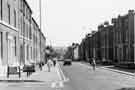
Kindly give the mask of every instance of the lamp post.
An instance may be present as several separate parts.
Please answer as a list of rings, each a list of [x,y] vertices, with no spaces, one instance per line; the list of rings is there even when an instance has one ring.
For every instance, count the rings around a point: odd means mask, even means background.
[[[41,10],[42,6],[42,2],[43,1],[39,0],[39,4],[40,16],[40,37],[39,35],[40,41],[40,63],[41,61],[41,56],[42,58],[41,53],[41,37],[42,25],[42,8]]]
[[[41,30],[42,22],[42,8],[41,10],[42,6],[41,2],[42,4],[42,2],[43,1],[39,0],[39,4],[40,16],[40,28]]]

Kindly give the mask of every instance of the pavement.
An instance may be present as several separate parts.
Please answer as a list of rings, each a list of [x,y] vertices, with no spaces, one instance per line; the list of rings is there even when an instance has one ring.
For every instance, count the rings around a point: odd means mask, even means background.
[[[6,76],[0,76],[0,80],[37,80],[48,81],[52,81],[59,80],[58,71],[59,68],[57,67],[58,66],[54,67],[52,65],[51,70],[49,73],[48,70],[47,65],[45,65],[42,67],[42,71],[41,71],[38,69],[35,70],[37,71],[33,73],[28,77],[27,78],[27,73],[25,72],[21,72],[21,78],[18,78],[20,77],[16,74],[17,75],[10,75],[8,79]],[[42,76],[46,76],[45,77],[41,79],[40,77]]]
[[[58,70],[59,69],[57,64],[56,68],[55,66],[54,68],[52,65],[51,70],[49,73],[48,70],[47,65],[45,65],[42,69],[42,71],[38,71],[32,74],[29,78],[31,80],[37,80],[41,81],[48,82],[60,81],[61,78],[60,77],[58,73],[59,73]],[[43,77],[44,77],[44,78],[43,79]]]
[[[56,88],[60,88],[64,86],[63,84],[65,76],[64,78],[64,76],[58,63],[57,63],[55,67],[53,66],[52,65],[51,70],[49,73],[48,70],[47,65],[45,65],[42,67],[42,71],[40,71],[40,70],[36,68],[36,72],[32,73],[28,78],[27,75],[27,74],[23,72],[21,73],[21,77],[20,79],[18,75],[12,75],[8,77],[10,78],[8,78],[5,76],[0,76],[0,86],[2,90],[12,90],[11,88],[13,88],[13,90],[18,90],[18,89],[23,90],[46,90],[44,89],[49,90],[56,90]]]
[[[102,69],[110,70],[111,71],[119,73],[128,75],[133,76],[135,76],[135,73],[131,72],[127,72],[130,71],[125,69],[124,70],[120,68],[113,66],[105,66],[103,67],[99,67]]]
[[[97,65],[97,68],[105,69],[108,70],[119,73],[128,75],[133,76],[135,76],[135,69],[125,69],[118,67],[113,66],[115,65],[111,65],[105,66],[107,65],[103,66],[105,65]],[[90,64],[86,62],[80,62],[86,65],[90,66]]]

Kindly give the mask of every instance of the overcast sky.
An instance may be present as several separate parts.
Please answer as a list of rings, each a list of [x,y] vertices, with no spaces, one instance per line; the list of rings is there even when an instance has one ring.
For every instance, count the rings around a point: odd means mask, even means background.
[[[120,14],[123,15],[127,13],[129,9],[135,9],[135,0],[42,0],[42,30],[45,35],[47,39],[47,44],[51,44],[54,46],[66,46],[71,45],[72,42],[75,42],[80,43],[81,39],[85,37],[86,33],[90,33],[92,29],[93,30],[97,30],[97,26],[105,21],[111,21],[111,18],[116,17]],[[33,11],[33,17],[38,21],[39,21],[39,17],[38,19],[39,13],[39,5],[38,1],[40,0],[27,0],[31,7]]]

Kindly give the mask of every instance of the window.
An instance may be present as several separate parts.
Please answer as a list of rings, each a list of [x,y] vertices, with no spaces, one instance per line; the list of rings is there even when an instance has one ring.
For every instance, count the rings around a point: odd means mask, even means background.
[[[29,23],[27,26],[27,38],[29,38]]]
[[[28,8],[26,8],[26,19],[28,19]]]
[[[25,22],[23,20],[23,36],[25,36]]]
[[[25,3],[23,1],[22,6],[22,10],[24,17],[25,15]]]
[[[3,33],[1,31],[1,58],[3,58]]]
[[[31,48],[31,60],[32,58],[32,46]]]
[[[0,57],[2,60],[3,56],[3,34],[4,33],[0,32]]]
[[[126,58],[127,60],[129,55],[128,52],[128,47],[126,47]]]
[[[3,4],[2,6],[3,1],[2,3],[3,0],[0,0],[0,16],[2,21],[3,14],[2,16],[3,12],[2,10],[3,8],[2,9]]]
[[[27,61],[29,58],[29,45],[27,45]]]
[[[10,25],[10,5],[8,3],[8,19]]]
[[[15,44],[14,48],[15,52],[15,56],[18,54],[16,53],[17,51],[16,45],[17,47],[16,42],[16,37],[14,37],[14,46]]]
[[[29,32],[30,30],[29,34],[29,38],[32,39],[32,32],[30,27]]]
[[[26,37],[28,37],[28,24],[26,24]]]
[[[14,9],[14,27],[16,27],[16,11]]]
[[[21,24],[21,35],[23,35],[23,17],[21,17],[21,22],[20,20]]]
[[[22,13],[23,9],[23,0],[19,0],[20,2],[20,10]]]
[[[125,33],[126,31],[126,35],[125,38],[126,36],[126,41],[128,41],[128,31],[126,29]]]

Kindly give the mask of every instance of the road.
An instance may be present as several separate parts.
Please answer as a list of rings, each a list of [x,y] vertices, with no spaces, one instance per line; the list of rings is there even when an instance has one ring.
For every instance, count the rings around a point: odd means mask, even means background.
[[[54,82],[56,81],[46,81],[44,80],[46,75],[46,78],[46,79],[50,77],[50,79],[55,80],[53,79],[57,80],[57,78],[53,76],[57,74],[52,74],[56,72],[53,72],[51,74],[47,72],[43,71],[39,73],[35,74],[34,79],[30,80],[26,80],[26,81],[21,80],[15,81],[16,80],[4,81],[0,81],[0,90],[135,90],[135,77],[128,75],[111,71],[112,70],[104,69],[101,67],[97,67],[95,72],[92,69],[90,65],[79,62],[72,62],[74,63],[70,66],[63,66],[61,62],[60,64],[62,71],[63,75],[62,76],[66,79],[62,82],[63,81]],[[58,87],[58,88],[55,87],[59,86]],[[51,78],[52,77],[54,78]]]
[[[74,62],[73,65],[69,66],[62,66],[62,63],[61,65],[63,72],[68,79],[69,77],[69,81],[64,83],[64,88],[61,90],[135,90],[135,77],[119,73],[103,69],[102,70],[99,66],[96,70],[97,71],[93,71],[91,67],[85,64],[79,63],[81,62]]]

